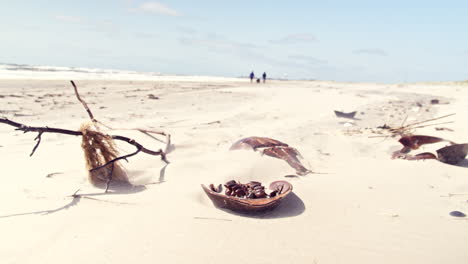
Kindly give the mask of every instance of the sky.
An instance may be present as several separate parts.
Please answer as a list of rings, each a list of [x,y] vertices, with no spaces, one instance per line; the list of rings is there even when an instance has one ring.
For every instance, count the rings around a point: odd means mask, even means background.
[[[265,71],[269,77],[296,79],[311,79],[362,82],[402,82],[468,80],[468,1],[364,0],[253,1],[179,0],[150,1],[130,0],[0,0],[0,63],[98,68],[158,72],[164,74],[207,75],[231,77],[246,76],[253,70],[258,76]]]

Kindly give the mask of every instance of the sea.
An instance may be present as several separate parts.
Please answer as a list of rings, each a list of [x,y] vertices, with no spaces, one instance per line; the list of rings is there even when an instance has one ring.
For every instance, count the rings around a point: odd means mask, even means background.
[[[42,66],[22,64],[4,63],[0,63],[0,79],[21,79],[44,80],[128,80],[139,81],[166,80],[189,81],[194,81],[201,80],[206,81],[210,80],[215,81],[219,81],[238,80],[238,78],[231,78],[211,76],[198,76],[176,75],[164,75],[158,72],[145,72],[124,70],[92,68],[70,67]]]

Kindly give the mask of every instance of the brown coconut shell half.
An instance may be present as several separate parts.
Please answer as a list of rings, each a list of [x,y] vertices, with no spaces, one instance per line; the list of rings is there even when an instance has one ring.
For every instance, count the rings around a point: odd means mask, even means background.
[[[468,144],[452,144],[454,145],[447,146],[437,150],[437,157],[435,154],[428,152],[420,153],[416,155],[411,155],[398,152],[394,154],[393,158],[399,158],[409,160],[416,160],[435,159],[441,162],[453,165],[457,164],[464,160],[468,153]]]
[[[261,153],[269,156],[284,160],[292,167],[296,170],[297,175],[305,175],[312,172],[312,171],[303,166],[298,157],[301,157],[300,153],[295,148],[291,147],[287,144],[277,140],[269,138],[263,137],[256,137],[254,136],[241,139],[234,143],[230,148],[230,150],[247,149],[252,149],[257,152],[257,149],[261,149]]]
[[[265,137],[261,137],[251,136],[253,137],[249,137],[241,139],[234,143],[230,148],[230,150],[245,149],[251,149],[255,150],[258,148],[262,148],[275,147],[279,146],[288,147],[288,144],[282,142],[277,140]]]
[[[455,144],[437,150],[438,160],[445,163],[453,165],[455,165],[464,160],[468,152],[468,144]]]
[[[238,212],[247,213],[255,213],[268,211],[273,209],[277,207],[281,202],[284,198],[292,192],[293,186],[289,182],[285,181],[273,181],[269,186],[269,191],[277,191],[276,196],[269,198],[256,198],[258,199],[240,198],[226,195],[221,193],[221,187],[214,188],[212,184],[208,187],[202,184],[201,186],[216,207],[223,208]]]
[[[406,148],[408,152],[409,150],[410,149],[415,150],[419,148],[421,145],[428,144],[436,143],[446,141],[452,143],[454,143],[450,141],[442,138],[429,136],[421,135],[412,135],[410,136],[404,136],[399,139],[399,142],[404,146],[404,150]]]
[[[299,156],[300,158],[300,153],[295,149],[291,147],[270,147],[272,148],[268,148],[264,149],[262,153],[269,156],[285,160],[289,165],[295,169],[297,174],[301,175],[305,175],[311,172],[311,171],[304,167],[298,158]]]

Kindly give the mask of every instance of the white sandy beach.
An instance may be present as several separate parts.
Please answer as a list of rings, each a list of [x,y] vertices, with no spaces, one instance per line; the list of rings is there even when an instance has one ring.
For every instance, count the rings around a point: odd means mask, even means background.
[[[2,183],[0,187],[0,263],[245,263],[446,263],[464,263],[467,258],[468,219],[450,216],[449,212],[457,210],[468,214],[468,161],[452,166],[435,160],[417,161],[391,159],[392,152],[401,148],[397,138],[373,137],[377,127],[385,124],[397,127],[405,120],[410,123],[453,113],[457,114],[436,122],[455,121],[451,123],[415,129],[413,133],[447,138],[458,143],[467,143],[468,83],[427,83],[392,85],[364,83],[344,83],[320,81],[269,81],[265,84],[251,83],[247,80],[199,77],[160,77],[150,81],[120,80],[87,80],[85,76],[76,80],[81,96],[87,101],[97,120],[116,128],[144,128],[164,131],[172,135],[173,150],[166,156],[171,163],[166,166],[159,157],[140,153],[124,162],[135,188],[112,187],[109,193],[88,183],[80,137],[45,133],[35,154],[29,158],[37,133],[24,133],[0,123],[0,147]],[[46,126],[78,130],[81,124],[89,121],[88,115],[76,98],[69,80],[28,79],[25,75],[17,78],[0,80],[0,117],[33,126]],[[223,183],[231,179],[244,182],[254,180],[267,184],[275,180],[288,180],[295,189],[276,210],[256,216],[245,216],[216,208],[201,189],[200,184]],[[233,142],[247,136],[263,136],[280,140],[298,149],[304,158],[304,164],[316,173],[296,178],[284,178],[295,171],[286,162],[245,150],[227,151]],[[164,148],[164,144],[135,131],[115,130],[108,133],[131,137],[152,149]],[[332,110],[357,111],[356,120],[337,118]],[[424,146],[416,152],[433,151],[446,143]],[[133,151],[134,147],[119,143],[123,155]],[[440,104],[430,104],[430,99],[439,99]],[[435,126],[453,129],[438,131]],[[80,198],[71,197],[79,189]],[[150,99],[150,94],[160,99]]]

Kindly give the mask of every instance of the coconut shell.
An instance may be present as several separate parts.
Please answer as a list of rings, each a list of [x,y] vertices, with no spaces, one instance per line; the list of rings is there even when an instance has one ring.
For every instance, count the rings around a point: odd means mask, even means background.
[[[277,140],[269,138],[263,137],[248,137],[237,141],[231,146],[230,150],[247,149],[252,149],[255,151],[260,148],[261,148],[260,152],[266,155],[284,160],[292,167],[296,170],[297,175],[305,175],[312,172],[304,166],[303,166],[298,157],[301,157],[300,153],[295,148],[291,147],[287,144]]]
[[[252,136],[254,137],[249,137],[239,140],[233,144],[230,148],[230,150],[243,149],[252,149],[256,150],[258,148],[281,146],[288,147],[288,144],[282,142],[274,139],[263,137],[258,137]]]
[[[209,188],[202,184],[201,186],[216,207],[229,209],[229,210],[246,213],[252,213],[268,211],[273,209],[277,207],[285,197],[291,193],[293,188],[289,182],[283,181],[275,181],[270,184],[269,189],[271,191],[276,191],[276,195],[274,197],[266,198],[248,199],[250,198],[240,198],[232,196],[228,196],[224,194],[222,194],[220,189]]]
[[[428,144],[436,143],[444,141],[448,141],[442,138],[429,136],[421,135],[413,135],[411,136],[404,136],[399,139],[399,141],[403,146],[411,149],[414,150],[418,149],[421,145]]]
[[[455,165],[464,160],[468,152],[468,144],[454,144],[456,145],[451,145],[437,150],[438,159],[439,161],[453,165]]]

